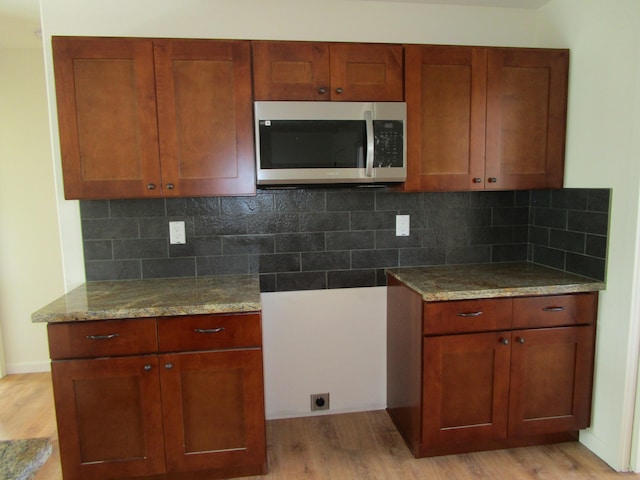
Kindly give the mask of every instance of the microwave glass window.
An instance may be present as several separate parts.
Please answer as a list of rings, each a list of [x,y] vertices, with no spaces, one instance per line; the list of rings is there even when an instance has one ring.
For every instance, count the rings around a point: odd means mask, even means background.
[[[259,123],[259,134],[261,139],[260,152],[260,158],[261,168],[266,169],[334,168],[364,168],[365,164],[366,140],[366,129],[365,122],[360,120],[336,120],[332,121],[318,120],[274,120],[266,121],[262,119]]]

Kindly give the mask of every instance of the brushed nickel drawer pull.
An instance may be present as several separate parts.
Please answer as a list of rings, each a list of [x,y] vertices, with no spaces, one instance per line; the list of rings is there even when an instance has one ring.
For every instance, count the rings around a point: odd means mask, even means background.
[[[457,313],[457,316],[464,317],[477,317],[483,315],[483,312],[481,311],[477,311],[475,312],[465,312]]]
[[[114,334],[102,335],[87,335],[86,338],[92,340],[109,340],[121,336],[117,333],[112,333]]]
[[[542,310],[546,312],[559,312],[564,311],[564,307],[560,306],[553,306],[549,307],[544,307]]]
[[[194,331],[197,333],[219,333],[225,331],[225,327],[218,327],[216,328],[208,329],[204,329],[196,328]]]

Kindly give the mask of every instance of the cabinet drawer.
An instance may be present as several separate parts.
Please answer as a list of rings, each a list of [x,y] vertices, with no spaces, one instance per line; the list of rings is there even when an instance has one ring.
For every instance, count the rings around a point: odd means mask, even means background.
[[[158,319],[158,328],[159,348],[161,352],[168,352],[253,347],[262,347],[261,322],[260,313],[250,314],[216,315],[202,315],[164,318]]]
[[[157,352],[156,320],[152,318],[141,319],[113,320],[84,322],[52,323],[48,324],[48,340],[51,359],[86,358],[143,354]]]
[[[482,299],[480,300],[468,300],[425,303],[423,318],[423,333],[427,335],[502,330],[511,328],[512,299]]]
[[[525,328],[548,327],[582,324],[594,324],[597,312],[597,293],[578,294],[532,297],[518,298],[514,299],[513,318],[513,328]]]

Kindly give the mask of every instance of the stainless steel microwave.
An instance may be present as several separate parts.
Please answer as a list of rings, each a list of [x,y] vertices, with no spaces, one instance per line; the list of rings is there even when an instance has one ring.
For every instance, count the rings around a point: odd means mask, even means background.
[[[254,105],[257,166],[257,184],[262,185],[285,185],[342,183],[346,184],[403,182],[406,178],[406,104],[402,102],[332,102],[256,101]]]

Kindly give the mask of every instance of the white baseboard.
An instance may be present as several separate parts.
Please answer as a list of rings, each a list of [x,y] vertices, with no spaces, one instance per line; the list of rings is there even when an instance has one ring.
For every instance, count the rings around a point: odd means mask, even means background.
[[[7,374],[21,374],[30,373],[49,372],[51,369],[50,362],[35,362],[31,363],[11,364],[6,364],[7,370]]]

